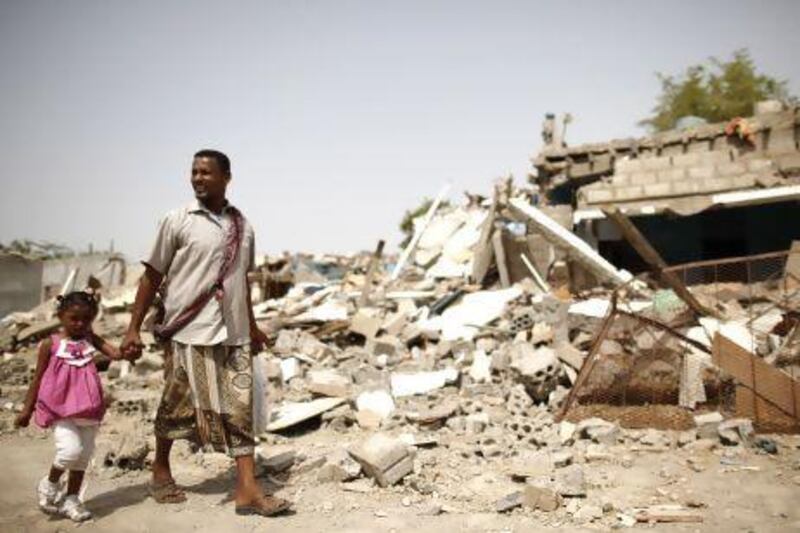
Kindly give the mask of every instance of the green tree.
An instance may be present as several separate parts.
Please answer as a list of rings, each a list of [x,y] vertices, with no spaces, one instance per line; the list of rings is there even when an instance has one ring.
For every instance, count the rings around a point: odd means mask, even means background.
[[[639,124],[655,132],[673,129],[678,119],[688,116],[700,117],[712,123],[725,121],[737,117],[747,117],[753,115],[755,103],[762,100],[775,99],[793,104],[797,103],[797,99],[789,95],[787,82],[757,72],[755,65],[747,50],[743,49],[734,52],[732,59],[726,62],[712,57],[706,65],[694,65],[687,68],[683,75],[673,76],[656,73],[661,85],[661,93],[653,110],[652,116],[639,122]]]
[[[411,241],[414,233],[414,227],[413,223],[414,219],[426,213],[430,208],[433,202],[433,200],[429,198],[424,198],[420,205],[414,209],[406,211],[399,225],[399,228],[404,235],[403,241],[401,242],[400,247],[403,248]],[[439,209],[449,207],[449,202],[445,200],[439,204]]]

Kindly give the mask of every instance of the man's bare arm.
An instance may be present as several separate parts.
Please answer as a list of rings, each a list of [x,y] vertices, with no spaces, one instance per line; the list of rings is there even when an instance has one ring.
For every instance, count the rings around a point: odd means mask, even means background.
[[[132,310],[130,323],[126,334],[120,347],[121,351],[125,357],[136,356],[140,355],[143,347],[140,335],[141,327],[147,313],[155,298],[158,289],[163,279],[163,275],[149,265],[145,265],[145,272],[140,281]]]

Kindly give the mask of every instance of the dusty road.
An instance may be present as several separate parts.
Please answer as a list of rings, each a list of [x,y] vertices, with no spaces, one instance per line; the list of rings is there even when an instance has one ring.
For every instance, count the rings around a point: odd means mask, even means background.
[[[426,514],[434,497],[418,495],[408,488],[349,490],[340,484],[318,484],[309,476],[294,477],[279,493],[297,501],[297,514],[269,519],[235,516],[230,498],[232,478],[224,456],[206,456],[205,460],[176,460],[176,476],[191,496],[185,504],[161,507],[146,497],[147,474],[143,471],[126,472],[98,467],[90,476],[87,505],[96,513],[94,521],[78,526],[66,520],[50,518],[37,511],[33,486],[46,469],[52,452],[49,436],[35,430],[0,437],[0,529],[4,532],[102,531],[128,532],[313,531],[337,532],[440,531],[607,531],[614,525],[616,511],[608,511],[601,520],[581,526],[563,508],[554,513],[519,511],[504,515],[493,512],[487,499],[463,497],[463,488],[444,481],[438,489],[448,512],[433,517]],[[800,437],[780,437],[782,445],[779,456],[760,455],[745,448],[721,461],[723,450],[690,452],[685,450],[624,454],[629,460],[624,465],[614,460],[585,465],[591,488],[589,501],[613,505],[615,509],[651,503],[694,502],[704,517],[703,524],[640,524],[632,528],[659,531],[737,531],[770,532],[800,531],[800,450]],[[338,438],[324,431],[299,437],[293,445],[307,449],[324,447]],[[488,464],[459,466],[459,474],[471,486],[491,473]],[[689,457],[696,468],[687,466]]]

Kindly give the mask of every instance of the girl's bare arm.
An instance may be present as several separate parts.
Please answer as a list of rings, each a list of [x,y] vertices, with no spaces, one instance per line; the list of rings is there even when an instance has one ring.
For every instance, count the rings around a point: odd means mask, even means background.
[[[15,427],[27,427],[34,410],[42,377],[48,365],[50,357],[52,344],[52,340],[48,338],[44,340],[40,343],[38,352],[37,363],[34,376],[29,386],[24,403],[22,412],[15,418]]]

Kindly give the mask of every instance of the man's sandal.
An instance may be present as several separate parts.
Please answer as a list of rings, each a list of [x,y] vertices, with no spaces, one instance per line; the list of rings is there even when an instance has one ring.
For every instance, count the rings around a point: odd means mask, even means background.
[[[158,484],[150,483],[148,486],[148,493],[158,504],[174,504],[186,502],[186,493],[173,481],[169,481],[164,483]]]
[[[290,510],[293,504],[286,500],[272,496],[264,496],[253,503],[236,507],[235,511],[237,515],[258,515],[267,517],[280,514]]]

